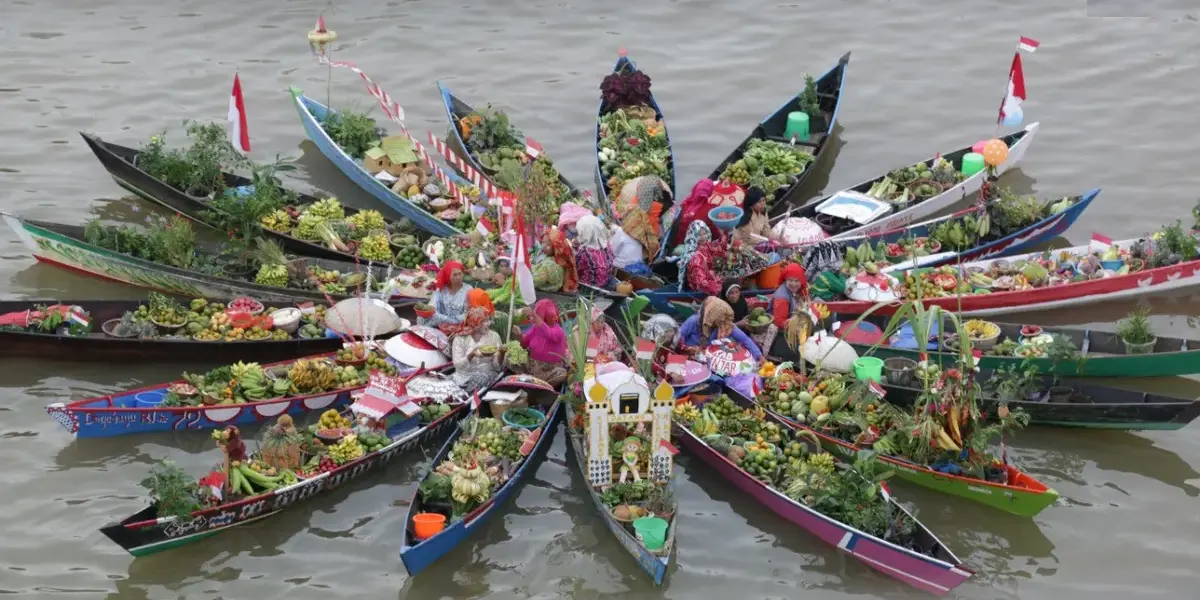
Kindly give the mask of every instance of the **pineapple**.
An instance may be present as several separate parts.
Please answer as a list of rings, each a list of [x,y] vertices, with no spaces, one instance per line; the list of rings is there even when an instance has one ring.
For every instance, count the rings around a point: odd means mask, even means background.
[[[271,466],[279,470],[300,468],[302,461],[301,447],[303,443],[303,436],[295,429],[292,417],[286,414],[279,416],[276,425],[265,430],[260,455],[262,460]]]

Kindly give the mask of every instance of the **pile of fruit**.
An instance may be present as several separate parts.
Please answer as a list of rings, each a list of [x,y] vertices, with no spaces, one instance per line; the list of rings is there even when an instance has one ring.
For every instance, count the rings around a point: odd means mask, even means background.
[[[297,474],[291,470],[279,471],[254,458],[247,462],[239,461],[231,461],[227,482],[230,488],[236,493],[246,496],[252,496],[273,490],[279,487],[295,483],[299,480]],[[214,431],[214,436],[220,435],[220,431]]]
[[[766,193],[768,203],[773,202],[777,191],[795,184],[799,175],[803,173],[814,157],[803,146],[786,144],[763,139],[753,139],[748,142],[742,158],[727,166],[719,178],[745,187],[756,188]]]
[[[772,322],[772,318],[763,307],[756,307],[751,310],[747,317],[747,324],[751,326],[760,327],[768,326]]]
[[[149,305],[139,305],[134,314],[135,319],[142,320],[149,320],[157,325],[172,328],[183,326],[187,321],[187,309],[177,302],[162,294],[155,292],[150,292],[148,296]]]
[[[988,340],[996,339],[1001,333],[1001,329],[997,324],[982,320],[972,319],[965,322],[964,327],[967,334],[973,341]]]
[[[399,246],[399,250],[395,253],[394,264],[402,268],[415,269],[429,261],[423,251],[416,238],[412,236],[405,236],[405,239],[393,239],[395,245]]]
[[[519,340],[510,340],[505,347],[505,356],[509,365],[517,366],[526,365],[529,359],[529,354],[527,349],[521,344]]]
[[[366,451],[363,445],[360,443],[356,434],[352,433],[343,437],[338,443],[327,447],[328,454],[335,464],[341,465],[359,458],[365,455]]]
[[[438,403],[422,404],[419,415],[421,423],[425,424],[433,422],[449,413],[451,409],[449,405]]]
[[[339,433],[349,430],[352,424],[349,419],[342,415],[335,409],[327,409],[320,417],[318,422],[315,427],[315,431],[320,437],[329,438],[333,438]]]
[[[356,239],[361,239],[371,232],[386,230],[387,224],[383,216],[379,211],[369,209],[365,210],[361,210],[345,219],[351,227],[351,236]]]
[[[337,469],[338,465],[332,458],[327,455],[313,455],[297,475],[305,479],[317,476],[323,473],[331,472]]]
[[[359,386],[367,384],[368,376],[366,371],[360,371],[353,366],[345,365],[343,366],[335,366],[335,372],[336,388],[342,388]]]
[[[248,297],[237,297],[229,304],[228,309],[231,312],[243,312],[253,314],[259,314],[265,309],[264,305],[258,301]]]
[[[374,262],[387,263],[392,261],[393,257],[387,235],[384,233],[373,233],[362,238],[358,248],[358,253],[359,257],[365,260]]]
[[[367,358],[369,354],[369,350],[365,344],[359,343],[341,347],[337,352],[335,356],[337,361],[345,363],[355,362]]]
[[[974,289],[970,283],[961,280],[956,267],[946,266],[933,269],[905,272],[901,290],[904,296],[910,298],[917,298],[919,293],[924,298],[951,296],[958,294],[972,294]]]
[[[364,448],[367,453],[380,451],[385,447],[391,444],[392,440],[387,436],[383,434],[375,432],[365,432],[358,435],[358,442]]]
[[[258,363],[239,362],[234,364],[217,368],[202,375],[187,373],[183,373],[183,379],[193,386],[206,404],[237,404],[260,401],[283,396],[289,392],[288,381],[271,381],[267,379],[264,368]]]
[[[758,403],[776,413],[785,416],[801,423],[825,424],[832,418],[833,414],[849,401],[849,392],[844,375],[833,373],[817,373],[810,378],[806,378],[788,369],[783,369],[764,381],[764,390],[757,398]]]
[[[671,155],[665,128],[662,122],[656,120],[653,109],[644,110],[618,109],[599,117],[599,144],[598,157],[606,188],[610,197],[617,198],[625,182],[641,176],[652,175],[660,177],[670,188],[673,184],[668,166]]]

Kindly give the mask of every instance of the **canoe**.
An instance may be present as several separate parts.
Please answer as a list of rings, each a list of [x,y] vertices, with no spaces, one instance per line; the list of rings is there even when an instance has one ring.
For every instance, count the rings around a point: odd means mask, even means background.
[[[103,534],[135,557],[145,556],[174,548],[216,535],[225,530],[264,519],[292,506],[333,490],[369,472],[380,470],[398,456],[421,445],[425,442],[449,434],[467,411],[465,402],[454,407],[446,414],[428,424],[410,423],[404,423],[390,445],[342,465],[333,470],[264,493],[193,512],[190,520],[182,522],[173,517],[159,517],[154,503],[119,522],[111,522],[100,529]]]
[[[986,171],[981,171],[926,199],[909,203],[906,208],[899,210],[893,205],[890,210],[875,218],[861,222],[822,214],[822,208],[832,204],[853,204],[863,200],[860,195],[865,194],[891,173],[885,173],[851,187],[821,198],[815,199],[800,206],[782,206],[776,203],[771,210],[773,223],[788,217],[805,218],[815,222],[833,239],[855,236],[870,235],[900,228],[941,211],[979,191],[987,176]],[[1001,138],[1010,148],[1007,160],[996,169],[998,176],[1015,167],[1030,146],[1039,127],[1039,123],[1033,123],[1019,131],[1011,133]],[[939,156],[953,164],[956,172],[961,172],[963,157],[973,149],[969,146]],[[924,165],[931,168],[937,158],[931,158],[911,166]]]
[[[776,194],[772,210],[789,206],[798,199],[803,186],[817,169],[836,125],[844,90],[845,79],[850,56],[849,52],[839,58],[838,64],[814,81],[825,123],[810,123],[810,139],[806,141],[798,140],[796,144],[810,150],[814,158],[808,166],[786,190]],[[784,137],[789,113],[800,111],[799,92],[769,115],[760,121],[751,132],[708,176],[709,180],[716,181],[727,166],[742,158],[744,150],[751,140],[771,140],[784,143],[792,142]],[[678,221],[676,221],[667,233],[667,241],[673,238]],[[660,258],[669,254],[667,247],[674,244],[666,243],[660,253]]]
[[[1044,334],[1059,334],[1069,339],[1075,346],[1083,360],[1055,360],[1047,357],[1022,357],[984,352],[980,364],[980,368],[993,369],[1002,367],[1015,368],[1027,364],[1037,369],[1041,374],[1071,377],[1152,377],[1188,375],[1200,372],[1200,341],[1186,339],[1159,337],[1153,351],[1148,354],[1127,354],[1123,343],[1115,333],[1075,328],[1040,326]],[[919,360],[919,353],[914,343],[902,346],[882,345],[873,352],[881,358],[900,357]],[[958,354],[940,352],[938,340],[931,340],[927,354],[930,362],[949,365],[956,362]],[[996,322],[1002,332],[997,344],[1007,340],[1020,341],[1022,324]],[[871,348],[870,337],[864,337],[850,343],[862,355]],[[839,315],[834,318],[849,328],[858,315]],[[865,319],[879,330],[886,326],[887,322],[883,317]],[[773,353],[784,349],[777,345],[773,349]]]
[[[1200,284],[1197,273],[1200,268],[1200,259],[1161,267],[1077,282],[1069,282],[1022,290],[998,291],[982,294],[968,294],[961,296],[943,296],[924,299],[926,307],[936,306],[968,316],[987,316],[1073,307],[1190,288]],[[970,269],[981,269],[985,271],[996,265],[1013,264],[1042,258],[1045,253],[1035,252],[1003,258],[969,262],[956,267],[960,273]],[[840,313],[860,314],[874,306],[875,302],[847,300],[828,302],[829,310]],[[1045,252],[1053,257],[1066,253],[1073,255],[1088,254],[1088,244]],[[900,304],[893,303],[881,306],[876,314],[892,315]],[[1138,240],[1130,239],[1112,243],[1122,249],[1130,249]],[[892,275],[901,279],[908,271],[895,270]]]
[[[673,150],[670,146],[669,134],[665,127],[665,120],[662,110],[651,92],[649,106],[655,110],[657,120],[663,124],[664,131],[670,151],[667,161],[667,168],[670,179],[670,186],[671,197],[669,202],[665,202],[663,208],[664,216],[676,198],[678,184],[676,178]],[[602,165],[597,156],[595,178],[598,199],[603,207],[611,206],[605,179],[602,172]],[[623,54],[618,59],[612,70],[613,73],[632,73],[638,71],[635,63]],[[611,111],[602,98],[599,106],[595,134],[596,146],[595,150],[598,154],[600,148],[600,136],[599,119]]]
[[[390,187],[376,178],[366,170],[360,161],[348,155],[322,128],[321,123],[330,112],[323,104],[304,95],[301,90],[293,86],[289,90],[307,136],[328,159],[353,182],[397,215],[408,219],[417,227],[436,236],[449,237],[464,233],[451,224],[428,212],[408,199],[392,191]],[[459,183],[467,183],[460,179]]]
[[[958,253],[948,251],[917,258],[921,267],[933,267],[986,258],[1006,256],[1041,244],[1062,234],[1078,219],[1100,193],[1100,189],[1095,189],[1073,198],[1071,206],[1059,213],[1048,216],[1017,231],[998,237],[985,237],[982,243]],[[979,208],[974,206],[949,215],[939,217],[886,232],[827,241],[821,245],[809,247],[813,253],[834,252],[845,262],[848,249],[857,247],[865,242],[873,246],[929,236],[938,226],[964,223],[968,216],[979,217]],[[659,311],[685,318],[694,312],[692,305],[703,298],[704,294],[697,292],[679,292],[675,285],[654,290],[638,292],[648,297]],[[745,290],[747,294],[773,294],[773,290]],[[888,268],[903,268],[909,264],[905,262]]]
[[[1184,398],[1122,389],[1089,383],[1064,382],[1054,383],[1052,378],[1045,378],[1036,396],[1021,400],[1009,400],[1005,402],[1010,409],[1020,408],[1029,415],[1031,425],[1055,426],[1135,431],[1140,430],[1181,430],[1200,415],[1200,400],[1193,397]],[[910,383],[901,386],[890,382],[885,378],[883,382],[888,402],[898,406],[911,406],[922,390]],[[979,398],[980,410],[994,417],[1002,401],[995,394],[986,394]],[[1070,392],[1069,402],[1047,401],[1051,386],[1061,386]],[[991,369],[981,369],[977,381],[985,382],[991,374]]]
[[[143,171],[135,165],[139,150],[107,142],[92,134],[81,132],[80,134],[96,156],[119,186],[144,199],[156,203],[208,227],[214,227],[205,212],[212,210],[205,199],[195,197],[177,189]],[[266,228],[258,228],[263,235],[278,242],[285,252],[310,257],[353,262],[358,259],[355,254],[338,251],[329,247]],[[250,179],[231,173],[223,173],[224,181],[229,188],[253,185]],[[318,202],[318,198],[297,192],[297,209]],[[348,206],[343,206],[347,218],[361,210]]]
[[[365,386],[352,386],[331,391],[305,395],[290,396],[240,404],[159,407],[170,386],[186,382],[182,378],[173,381],[66,403],[58,402],[47,405],[46,410],[50,417],[78,438],[108,437],[164,431],[204,431],[231,425],[240,426],[262,422],[285,413],[295,415],[331,408],[339,408],[349,404],[352,393],[362,390]],[[263,364],[264,369],[290,365],[294,360]],[[332,352],[305,358],[333,357]]]
[[[576,466],[576,471],[583,479],[583,483],[598,515],[620,545],[654,581],[655,585],[661,586],[666,575],[667,568],[674,550],[674,545],[677,528],[677,515],[671,519],[668,528],[668,533],[663,550],[658,553],[651,552],[614,517],[601,498],[600,494],[596,493],[588,482],[587,452],[582,439],[573,434],[567,427],[567,451],[574,458],[570,461]],[[576,414],[569,404],[565,409],[568,424],[575,421]]]
[[[191,339],[164,338],[118,338],[102,333],[101,326],[106,320],[119,319],[127,311],[134,311],[142,302],[117,300],[47,300],[0,302],[0,314],[29,310],[41,305],[56,305],[79,306],[87,311],[93,331],[84,336],[0,329],[0,356],[78,361],[197,362],[201,363],[245,360],[275,361],[333,351],[343,345],[342,340],[335,338],[294,338],[285,340],[200,341]]]
[[[459,120],[476,112],[473,107],[454,95],[439,81],[438,86],[448,121],[450,125],[447,140],[448,149],[461,159],[472,169],[478,173],[490,178],[491,174],[480,164],[478,156],[471,152],[462,137]],[[585,206],[595,206],[593,200],[589,198],[560,172],[559,180],[569,191],[573,201]],[[459,173],[470,180],[470,173]],[[533,141],[527,137],[525,142],[528,144]]]
[[[1007,482],[1001,483],[937,472],[927,467],[894,456],[878,455],[879,460],[895,470],[899,478],[936,491],[970,500],[1020,516],[1032,517],[1056,502],[1059,496],[1058,492],[1010,464],[1006,464]],[[792,430],[807,430],[817,435],[825,449],[844,461],[853,462],[858,454],[875,454],[872,450],[860,447],[799,423],[791,418],[762,407]],[[730,390],[731,397],[737,392]]]
[[[38,261],[87,275],[180,296],[209,298],[225,300],[240,296],[249,296],[268,304],[288,304],[298,301],[326,302],[327,296],[318,290],[277,287],[257,284],[250,281],[213,276],[149,261],[95,246],[84,241],[84,227],[25,219],[0,210],[0,215]],[[306,257],[307,265],[336,270],[344,274],[366,271],[366,266]],[[384,281],[388,270],[373,267],[375,281]],[[393,302],[412,303],[412,299],[393,296]],[[331,295],[336,301],[350,297],[346,295]]]
[[[519,489],[523,483],[536,469],[533,464],[540,462],[549,448],[557,422],[562,412],[562,403],[557,389],[539,380],[525,381],[510,377],[499,381],[492,389],[527,389],[531,391],[530,406],[545,404],[533,401],[537,395],[548,401],[552,398],[553,402],[546,412],[546,419],[536,431],[540,433],[532,449],[509,479],[485,502],[460,520],[448,523],[445,528],[431,537],[422,540],[417,538],[412,526],[414,515],[425,511],[419,488],[414,491],[406,516],[406,524],[400,557],[410,576],[415,576],[462,543],[474,532],[482,528]],[[431,464],[435,466],[447,460],[451,450],[462,434],[462,428],[456,428]]]
[[[906,547],[859,530],[827,516],[789,497],[759,480],[710,446],[685,427],[675,427],[682,445],[705,462],[741,491],[781,517],[811,533],[826,543],[856,558],[869,567],[921,590],[940,596],[945,595],[968,579],[973,573],[922,523],[897,502],[885,494],[885,498],[895,510],[911,519],[917,527],[913,547]],[[748,408],[754,404],[727,387],[726,395]],[[789,425],[768,412],[769,418],[785,427]]]

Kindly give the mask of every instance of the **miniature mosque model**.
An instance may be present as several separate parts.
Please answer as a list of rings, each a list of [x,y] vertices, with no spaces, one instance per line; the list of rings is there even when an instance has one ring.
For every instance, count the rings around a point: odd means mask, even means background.
[[[669,480],[673,469],[673,456],[678,452],[670,443],[672,411],[674,406],[674,388],[662,380],[652,394],[648,384],[640,374],[620,363],[608,363],[598,368],[591,364],[587,365],[588,373],[584,386],[589,427],[588,438],[588,481],[594,488],[610,487],[618,476],[614,471],[609,439],[610,425],[623,424],[642,429],[649,423],[651,431],[649,470],[641,470],[647,465],[637,465],[636,456],[624,459],[619,478],[622,483],[628,473],[637,481],[644,475],[653,483],[664,483]]]

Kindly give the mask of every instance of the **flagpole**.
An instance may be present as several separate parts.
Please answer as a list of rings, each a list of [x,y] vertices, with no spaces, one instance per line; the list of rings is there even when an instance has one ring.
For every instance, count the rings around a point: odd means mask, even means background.
[[[519,237],[514,243],[513,258],[510,265],[512,273],[510,276],[511,281],[510,290],[510,300],[508,313],[509,317],[509,326],[505,333],[505,345],[511,340],[511,331],[516,322],[514,311],[515,309],[515,297],[517,293],[517,281],[516,262],[521,258],[516,256],[516,249],[518,244],[523,242]],[[514,222],[517,215],[514,214]]]

